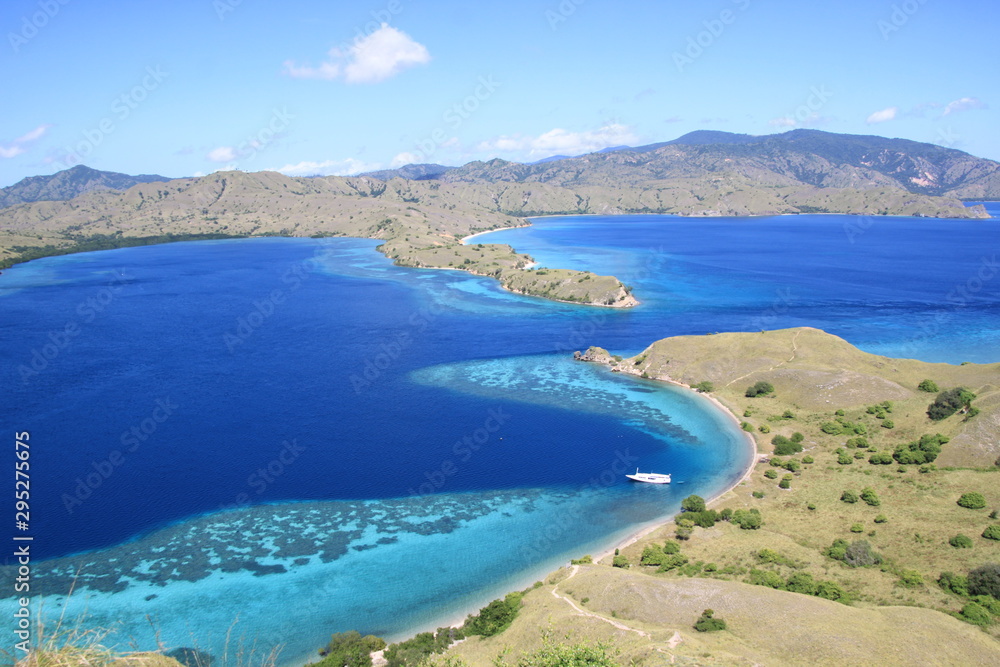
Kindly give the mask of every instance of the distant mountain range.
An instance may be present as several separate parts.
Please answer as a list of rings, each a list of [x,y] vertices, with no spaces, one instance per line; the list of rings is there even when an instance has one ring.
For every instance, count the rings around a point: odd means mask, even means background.
[[[165,177],[156,175],[145,175],[133,176],[121,173],[101,171],[84,166],[78,165],[51,175],[27,177],[15,184],[0,190],[0,208],[5,208],[19,204],[40,201],[59,201],[72,199],[80,195],[97,190],[112,190],[123,191],[137,184],[171,180]]]
[[[1000,163],[980,158],[958,150],[907,140],[864,135],[849,135],[802,129],[775,135],[758,136],[706,130],[694,131],[675,140],[636,147],[617,147],[576,157],[555,156],[527,164],[496,159],[452,168],[439,165],[415,165],[365,174],[380,179],[436,180],[467,183],[534,182],[572,186],[606,186],[616,181],[634,187],[646,182],[712,177],[723,174],[741,175],[767,186],[799,184],[823,188],[848,188],[864,190],[892,187],[916,194],[955,197],[968,200],[1000,199]],[[417,177],[409,175],[417,168],[422,169]]]

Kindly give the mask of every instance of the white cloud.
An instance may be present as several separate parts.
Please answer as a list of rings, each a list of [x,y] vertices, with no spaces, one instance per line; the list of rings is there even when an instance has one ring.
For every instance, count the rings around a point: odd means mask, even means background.
[[[289,164],[270,170],[279,172],[288,176],[325,175],[350,175],[375,170],[381,167],[377,164],[371,164],[352,158],[341,160],[311,161],[304,161],[294,164]]]
[[[944,116],[969,110],[978,109],[985,109],[989,107],[986,104],[977,98],[973,97],[965,97],[951,102],[947,104],[942,114]]]
[[[396,168],[404,166],[408,164],[416,164],[422,162],[422,156],[420,156],[411,152],[401,152],[394,157],[390,163],[391,168]]]
[[[51,126],[50,124],[43,124],[8,143],[0,143],[0,158],[9,159],[22,154],[26,152],[26,145],[30,145],[43,137]]]
[[[778,117],[780,118],[775,118],[768,121],[769,125],[776,127],[793,127],[797,124],[795,119],[790,117]]]
[[[536,137],[519,135],[502,136],[482,142],[476,148],[480,151],[503,153],[520,153],[530,157],[545,157],[558,154],[575,155],[597,151],[606,148],[621,145],[633,145],[640,140],[628,126],[612,123],[595,130],[572,132],[557,128]]]
[[[221,146],[210,151],[206,156],[207,159],[213,162],[221,163],[226,162],[232,162],[236,160],[238,156],[235,148],[230,146]]]
[[[894,119],[899,111],[898,107],[893,106],[873,113],[869,115],[866,121],[869,125],[888,121]]]
[[[383,23],[380,28],[365,37],[359,38],[347,50],[336,47],[328,52],[329,60],[316,67],[297,65],[290,60],[284,62],[285,74],[293,78],[332,80],[342,79],[348,83],[376,83],[387,79],[408,68],[429,62],[431,58],[427,49],[400,30]]]

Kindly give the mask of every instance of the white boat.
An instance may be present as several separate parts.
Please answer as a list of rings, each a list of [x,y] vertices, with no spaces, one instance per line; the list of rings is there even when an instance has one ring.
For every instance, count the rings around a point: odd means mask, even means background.
[[[634,481],[655,484],[669,484],[671,481],[671,474],[647,473],[640,473],[637,467],[636,473],[626,475],[626,477]]]

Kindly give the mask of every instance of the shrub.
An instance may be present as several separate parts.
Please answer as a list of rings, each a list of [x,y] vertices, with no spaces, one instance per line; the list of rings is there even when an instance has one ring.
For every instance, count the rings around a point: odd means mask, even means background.
[[[814,503],[808,503],[807,505],[807,509],[810,510],[816,510],[816,506],[817,507]]]
[[[780,590],[784,587],[784,580],[776,573],[771,571],[755,569],[751,569],[747,581],[749,584],[764,586]]]
[[[753,409],[748,407],[743,413],[743,417],[747,418],[751,417],[753,413]]]
[[[843,428],[841,424],[837,422],[826,422],[820,425],[820,429],[825,433],[831,435],[839,435],[843,432]]]
[[[1000,600],[1000,564],[996,563],[987,563],[971,571],[967,578],[969,592],[974,595],[989,595]]]
[[[686,512],[703,512],[706,508],[705,500],[699,496],[695,495],[691,495],[682,500],[681,509]]]
[[[714,526],[718,519],[718,513],[714,510],[706,510],[699,512],[689,512],[684,515],[688,520],[692,521],[694,525],[704,528],[710,528]]]
[[[749,432],[753,432],[753,426],[749,423],[745,421],[741,423],[741,427],[743,431]]]
[[[835,415],[838,416],[843,416],[845,415],[845,411],[843,409],[839,409],[835,411]]]
[[[723,508],[719,513],[719,519],[725,521],[730,521],[733,515],[733,510],[730,508]]]
[[[784,587],[787,591],[810,595],[814,595],[818,586],[810,574],[800,572],[792,575],[787,581]]]
[[[894,452],[893,457],[901,464],[923,464],[933,462],[941,452],[942,445],[948,442],[948,438],[940,434],[931,435],[926,433],[919,440],[898,446]]]
[[[894,427],[894,423],[892,420],[886,419],[881,424],[882,428],[891,429],[895,428]]]
[[[794,454],[802,451],[803,447],[800,442],[795,442],[782,435],[777,435],[772,439],[772,443],[774,446],[774,454],[780,456],[785,456]]]
[[[869,443],[866,437],[858,436],[859,437],[854,437],[847,440],[846,445],[852,448],[869,448]]]
[[[785,463],[783,467],[787,470],[792,473],[798,472],[801,468],[801,464],[795,459],[790,459]]]
[[[894,461],[892,454],[885,452],[875,452],[869,458],[869,463],[876,465],[891,465]]]
[[[734,512],[732,519],[733,523],[736,523],[742,530],[755,530],[760,528],[762,524],[762,517],[757,509],[745,510],[739,509]]]
[[[772,563],[794,567],[795,563],[789,558],[771,549],[765,548],[758,551],[756,554],[758,560],[763,563]]]
[[[767,424],[763,424],[758,427],[758,430],[763,434],[771,433],[770,432],[770,428]]]
[[[515,592],[507,595],[502,599],[492,601],[475,616],[470,615],[466,620],[463,628],[466,634],[487,637],[493,636],[502,632],[510,626],[522,606],[523,593]]]
[[[663,553],[670,555],[675,554],[680,552],[680,547],[677,543],[672,541],[667,541],[664,545],[662,549]]]
[[[842,450],[837,453],[838,457],[838,464],[843,465],[849,465],[853,463],[854,458]]]
[[[868,567],[882,562],[881,556],[875,552],[866,540],[858,540],[848,544],[843,540],[834,540],[833,545],[824,552],[830,558],[843,561],[852,567]]]
[[[899,582],[902,586],[910,588],[918,587],[923,585],[923,578],[921,574],[914,570],[903,570],[899,572]]]
[[[880,500],[874,490],[869,487],[865,487],[860,494],[860,499],[870,506],[880,506]]]
[[[983,537],[990,540],[1000,541],[1000,524],[994,524],[989,526],[983,531],[982,536]]]
[[[973,548],[973,540],[964,534],[958,534],[949,539],[949,543],[952,547],[959,548]]]
[[[657,570],[657,572],[664,572],[672,570],[687,564],[689,560],[687,557],[680,554],[675,554],[671,555],[666,555]]]
[[[327,646],[319,650],[319,654],[325,657],[317,665],[335,665],[339,667],[369,667],[372,663],[369,653],[385,648],[386,642],[380,638],[372,635],[362,636],[356,631],[348,631],[348,632],[333,634]]]
[[[707,381],[703,381],[693,385],[693,389],[700,393],[706,393],[714,391],[714,386],[712,382]]]
[[[962,607],[960,614],[962,619],[970,623],[981,626],[989,625],[992,621],[991,615],[987,609],[975,602],[971,602]]]
[[[944,419],[952,415],[960,409],[970,407],[972,400],[977,396],[963,387],[958,387],[940,393],[932,404],[928,407],[927,414],[931,419],[936,421]]]
[[[805,464],[810,464],[814,463],[814,458],[810,455],[808,455],[803,458],[802,462]]]
[[[644,550],[640,558],[640,565],[660,566],[666,557],[666,555],[662,549],[653,545],[647,545]]]
[[[977,492],[970,492],[962,495],[957,502],[958,505],[970,509],[983,509],[986,505],[986,501],[983,495]]]
[[[785,410],[782,415],[782,419],[793,419],[795,418],[795,414],[790,410]]]
[[[852,504],[857,502],[859,498],[854,492],[849,490],[844,490],[840,498],[841,501]]]
[[[800,443],[804,441],[804,435],[800,432],[794,432],[791,437],[790,440],[795,443]]]
[[[918,389],[922,391],[931,393],[935,393],[939,392],[938,386],[933,380],[925,379],[918,384]]]
[[[627,557],[621,554],[613,556],[612,566],[618,568],[630,568],[630,563]]]
[[[747,388],[745,393],[746,397],[751,397],[764,396],[773,392],[774,390],[773,385],[765,381],[760,381]]]
[[[942,572],[938,579],[938,583],[941,588],[947,591],[966,598],[969,594],[967,577],[950,572]]]
[[[773,479],[777,478],[777,471],[772,468],[770,468],[766,470],[765,469],[764,476],[769,479]]]
[[[886,523],[888,521],[887,517],[883,514],[880,514],[875,517],[874,522],[878,524]]]
[[[761,499],[765,497],[765,494],[761,491],[753,491],[751,495],[755,498],[757,499]]]
[[[790,488],[791,480],[789,479],[783,479],[778,484],[779,488],[784,489],[788,489]]]
[[[837,584],[831,581],[820,581],[817,586],[815,593],[815,596],[834,601],[846,599],[847,596],[844,590]]]
[[[714,611],[710,609],[705,609],[694,625],[694,629],[700,632],[709,632],[725,630],[726,626],[725,621],[719,618],[714,618]],[[590,663],[567,663],[559,664],[588,664]]]
[[[851,525],[850,530],[853,533],[862,533],[864,530],[864,526],[860,523],[855,523]]]

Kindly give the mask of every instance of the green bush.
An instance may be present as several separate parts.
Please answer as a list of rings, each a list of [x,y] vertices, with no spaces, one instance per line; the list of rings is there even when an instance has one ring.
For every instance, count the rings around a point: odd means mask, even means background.
[[[794,432],[790,439],[794,443],[802,443],[804,440],[804,435],[800,432]]]
[[[765,381],[760,381],[747,388],[745,393],[746,397],[751,397],[764,396],[773,392],[774,390],[773,385]]]
[[[770,433],[770,428],[767,424],[763,424],[758,427],[759,433],[760,431],[763,435],[764,434]]]
[[[967,577],[950,572],[942,572],[938,579],[938,583],[941,588],[947,591],[966,598],[969,594]]]
[[[857,436],[859,437],[854,437],[847,440],[846,445],[851,448],[869,448],[869,443],[866,437],[862,436]]]
[[[870,464],[877,465],[891,465],[894,461],[892,454],[885,452],[875,452],[868,458]]]
[[[874,521],[876,524],[880,524],[885,523],[889,520],[887,518],[884,514],[880,514],[875,517]]]
[[[801,468],[801,464],[797,460],[793,459],[789,459],[784,465],[783,467],[791,473],[798,472]]]
[[[870,506],[879,506],[881,503],[875,491],[869,487],[865,487],[860,494],[860,499]]]
[[[640,565],[658,566],[662,564],[667,555],[662,549],[654,545],[646,545],[640,558]]]
[[[762,524],[762,518],[759,511],[755,509],[746,510],[738,509],[733,513],[732,522],[738,525],[742,530],[755,530],[760,528]]]
[[[687,557],[680,554],[675,554],[671,555],[666,555],[658,567],[657,572],[664,572],[672,570],[687,564],[689,560]]]
[[[487,637],[493,636],[502,632],[510,626],[522,606],[523,593],[515,592],[507,595],[502,599],[494,600],[480,610],[479,614],[474,616],[470,615],[466,620],[463,628],[466,634]]]
[[[630,563],[627,557],[623,555],[619,554],[614,556],[612,562],[612,566],[618,568],[630,568]]]
[[[706,508],[706,504],[704,499],[696,495],[691,495],[682,500],[681,509],[686,512],[703,512]]]
[[[752,433],[754,429],[752,425],[749,423],[745,421],[741,423],[741,427],[744,431]]]
[[[714,617],[714,611],[710,609],[705,609],[694,625],[694,629],[700,632],[709,632],[725,630],[726,626],[725,621],[719,618]],[[564,665],[583,665],[591,663],[560,663]]]
[[[845,591],[837,584],[831,581],[820,581],[817,586],[815,596],[834,601],[842,600],[846,600],[847,596]]]
[[[851,525],[850,530],[853,533],[862,533],[864,530],[864,526],[860,523],[855,523]]]
[[[987,609],[975,602],[971,602],[962,607],[960,614],[961,618],[969,623],[981,626],[988,626],[992,621],[992,617]]]
[[[973,595],[989,595],[1000,600],[1000,564],[996,563],[988,563],[972,570],[967,577],[969,592]]]
[[[989,526],[983,531],[982,536],[983,537],[990,540],[1000,541],[1000,524],[994,524]]]
[[[810,595],[815,595],[817,588],[817,584],[810,574],[800,572],[792,575],[786,582],[784,587],[787,591]]]
[[[962,495],[957,502],[959,506],[971,509],[983,509],[986,505],[986,501],[983,495],[977,492],[970,492]]]
[[[600,642],[596,644],[580,643],[572,645],[558,644],[546,640],[542,648],[534,652],[524,655],[517,660],[514,667],[618,667],[619,663],[616,657],[616,650],[609,645]],[[506,662],[498,661],[496,665],[506,665]],[[456,664],[466,664],[460,661]]]
[[[803,445],[799,442],[795,442],[786,437],[781,435],[777,435],[772,439],[772,443],[774,446],[774,454],[778,456],[788,456],[802,451]]]
[[[362,637],[357,631],[348,631],[348,632],[333,634],[327,646],[319,650],[319,654],[325,658],[314,665],[318,667],[370,667],[372,663],[370,653],[385,648],[386,644],[383,639],[370,635]]]
[[[898,573],[900,586],[901,585],[908,588],[915,588],[923,585],[923,577],[918,571],[905,569]]]
[[[787,479],[782,479],[781,481],[780,479],[778,486],[782,489],[789,489],[791,484],[791,480]]]
[[[974,545],[973,540],[964,534],[958,534],[949,539],[949,543],[952,547],[959,548],[972,548]]]
[[[950,440],[939,433],[934,435],[925,434],[918,440],[897,447],[892,457],[901,464],[923,464],[933,462],[941,452],[942,446]]]
[[[663,553],[670,555],[675,554],[680,552],[680,547],[677,543],[672,541],[667,541],[664,545],[662,549]]]
[[[845,415],[845,411],[842,409],[837,409],[834,414],[837,416],[843,416]]]
[[[847,452],[842,450],[837,452],[838,460],[837,459],[838,464],[843,465],[848,465],[852,464],[854,460],[853,456],[846,453]]]
[[[891,429],[895,428],[894,427],[894,423],[892,420],[886,419],[881,424],[882,428]]]
[[[816,510],[816,506],[817,507],[814,503],[808,503],[807,505],[807,509],[810,510]]]
[[[757,499],[761,499],[765,497],[765,494],[761,491],[753,491],[751,495],[755,498]]]
[[[844,490],[841,496],[840,500],[846,503],[855,504],[859,499],[857,494],[849,490]]]
[[[764,476],[769,479],[773,479],[777,478],[777,471],[772,468],[770,468],[766,470],[765,469]]]
[[[971,401],[977,396],[963,387],[958,387],[940,393],[932,404],[928,407],[927,414],[931,419],[936,421],[944,419],[952,415],[959,410],[971,406]]]
[[[837,422],[826,422],[820,425],[820,429],[825,433],[831,435],[839,435],[843,432],[843,428],[841,424]]]
[[[811,455],[807,455],[803,458],[802,462],[805,464],[810,464],[814,463],[814,459]]]
[[[708,393],[714,391],[714,386],[712,382],[707,381],[703,381],[696,384],[691,387],[700,393]]]
[[[924,379],[926,380],[921,381],[918,387],[919,390],[930,393],[935,393],[939,392],[938,386],[934,381],[929,379]]]
[[[767,570],[751,569],[747,581],[749,584],[764,586],[780,590],[784,588],[784,580],[777,573]]]
[[[756,556],[761,563],[770,563],[794,567],[795,563],[793,560],[776,551],[766,548],[757,551]]]
[[[793,419],[795,418],[795,414],[790,410],[785,410],[782,415],[782,419]]]

